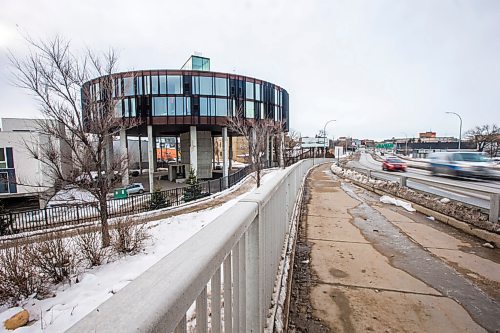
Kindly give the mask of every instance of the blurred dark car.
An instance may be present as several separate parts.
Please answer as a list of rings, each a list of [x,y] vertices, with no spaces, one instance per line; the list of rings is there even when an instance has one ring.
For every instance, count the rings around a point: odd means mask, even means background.
[[[401,171],[406,172],[407,164],[400,159],[396,157],[388,157],[383,161],[382,166],[382,170],[387,171]]]

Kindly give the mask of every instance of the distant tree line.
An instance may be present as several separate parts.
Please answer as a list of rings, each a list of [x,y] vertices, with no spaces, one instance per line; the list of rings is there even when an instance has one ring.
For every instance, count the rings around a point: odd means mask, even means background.
[[[486,124],[486,125],[477,126],[471,129],[466,132],[466,137],[477,145],[477,149],[481,152],[488,153],[490,157],[494,157],[499,156],[500,150],[500,127],[495,124],[491,125]]]

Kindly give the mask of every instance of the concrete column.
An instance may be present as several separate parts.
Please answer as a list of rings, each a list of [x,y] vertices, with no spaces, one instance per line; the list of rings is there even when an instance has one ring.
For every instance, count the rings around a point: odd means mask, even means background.
[[[129,185],[129,163],[128,154],[127,139],[126,130],[124,129],[120,129],[120,151],[122,158],[122,164],[121,168],[122,174],[122,186],[126,186]]]
[[[233,152],[233,138],[231,135],[229,138],[229,165],[228,167],[230,171],[232,168]]]
[[[197,157],[197,135],[196,126],[190,126],[190,167],[195,171],[195,175],[197,175],[197,168],[198,170],[197,162],[198,158]]]
[[[154,164],[153,162],[154,168],[155,173],[157,170],[157,143],[158,145],[157,139],[158,139],[155,135],[153,138],[153,152],[154,160],[153,158]]]
[[[175,146],[176,152],[176,164],[180,163],[179,162],[179,137],[175,137],[176,141],[176,148]]]
[[[284,132],[281,132],[280,136],[279,153],[279,159],[280,167],[283,168],[285,167],[284,162]]]
[[[222,171],[223,169],[224,188],[228,188],[228,173],[229,169],[228,152],[227,150],[228,146],[227,142],[228,140],[227,131],[227,127],[222,127],[222,156],[223,164]]]
[[[114,151],[113,146],[113,138],[110,134],[106,137],[105,148],[106,164],[106,168],[108,172],[112,172],[113,168]]]
[[[273,167],[274,165],[274,136],[271,136],[270,145],[270,166]]]
[[[148,139],[148,156],[149,178],[149,186],[151,194],[154,190],[154,163],[155,159],[154,152],[154,145],[155,143],[153,139],[153,130],[152,125],[148,125],[147,127]]]

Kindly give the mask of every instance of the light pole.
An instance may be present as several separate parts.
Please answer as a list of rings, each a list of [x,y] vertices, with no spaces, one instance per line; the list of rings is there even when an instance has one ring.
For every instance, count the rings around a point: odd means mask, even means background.
[[[408,138],[407,134],[403,132],[403,135],[405,135],[405,156],[409,155],[408,154]]]
[[[330,122],[334,122],[337,120],[330,120],[325,123],[323,132],[324,138],[323,156],[324,159],[326,156],[326,147],[325,142],[327,137],[326,134],[326,127]]]
[[[461,139],[462,123],[462,119],[460,115],[458,113],[454,112],[445,112],[448,114],[453,114],[457,116],[460,120],[459,135],[458,149],[460,152],[461,148]]]

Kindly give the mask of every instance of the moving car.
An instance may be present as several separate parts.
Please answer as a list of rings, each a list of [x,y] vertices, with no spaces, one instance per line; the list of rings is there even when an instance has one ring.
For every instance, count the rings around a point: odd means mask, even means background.
[[[493,177],[492,163],[490,161],[484,154],[476,152],[444,152],[440,153],[431,154],[429,158],[430,164],[430,169],[432,174],[440,174],[461,177],[484,178],[488,178]]]
[[[387,171],[401,171],[406,172],[407,164],[400,159],[396,157],[388,157],[383,161],[382,166],[382,170]]]
[[[144,193],[144,188],[142,184],[140,183],[133,183],[125,187],[126,190],[128,194],[135,194],[139,193],[140,194]]]

